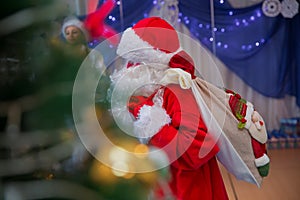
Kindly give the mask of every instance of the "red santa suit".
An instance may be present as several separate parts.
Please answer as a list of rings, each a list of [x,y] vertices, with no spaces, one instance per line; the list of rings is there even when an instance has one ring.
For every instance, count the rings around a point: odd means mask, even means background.
[[[162,84],[147,95],[141,94],[135,94],[129,99],[128,109],[133,115],[135,119],[134,124],[134,135],[149,145],[155,146],[163,150],[167,153],[170,163],[171,178],[169,185],[175,198],[179,200],[197,200],[201,199],[208,200],[216,199],[217,200],[228,199],[228,198],[216,158],[219,151],[223,148],[222,157],[229,163],[229,167],[239,168],[239,166],[245,167],[246,171],[237,169],[236,172],[241,174],[243,179],[248,180],[254,178],[235,150],[227,153],[227,147],[231,148],[230,141],[226,147],[218,146],[216,135],[212,135],[204,122],[207,121],[207,115],[202,115],[202,110],[199,104],[199,97],[195,97],[194,90],[191,89],[191,80],[196,78],[194,74],[194,65],[192,59],[186,52],[181,49],[177,33],[172,26],[162,19],[157,17],[151,17],[142,20],[132,27],[125,30],[117,50],[117,54],[130,62],[130,69],[145,69],[143,73],[139,74],[137,70],[130,70],[129,77],[126,84],[121,84],[122,88],[120,92],[127,90],[127,83],[139,85],[135,78],[140,76],[144,78],[144,85],[149,84]],[[157,188],[155,199],[165,199],[166,197],[163,188]],[[149,76],[156,80],[145,80]],[[152,71],[147,69],[150,65],[153,69]],[[249,160],[254,163],[254,157]],[[165,75],[160,76],[161,70]],[[233,162],[239,164],[234,166]],[[249,171],[250,177],[246,175]],[[122,77],[117,74],[116,77]]]
[[[212,137],[207,133],[207,129],[200,115],[199,109],[191,90],[184,90],[177,84],[171,84],[166,87],[159,90],[163,90],[163,108],[171,118],[171,122],[163,126],[150,140],[148,144],[161,148],[165,150],[170,160],[174,160],[170,166],[172,178],[170,182],[170,186],[176,199],[185,200],[214,199],[219,200],[228,199],[226,191],[215,156],[219,149],[214,138],[209,138],[210,142],[206,142],[204,147],[203,142],[205,137]],[[145,99],[141,97],[133,97],[129,107],[130,110],[138,120],[144,114],[139,112],[144,105],[149,106],[153,106],[153,94],[149,98]],[[207,155],[201,158],[199,156],[200,148],[206,148],[210,149]],[[157,195],[163,199],[163,194],[158,192]]]

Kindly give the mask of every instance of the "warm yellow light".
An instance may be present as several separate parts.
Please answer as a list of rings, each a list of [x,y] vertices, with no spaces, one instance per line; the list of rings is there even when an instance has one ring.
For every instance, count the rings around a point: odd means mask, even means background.
[[[148,146],[147,146],[143,144],[140,144],[136,145],[136,146],[134,150],[135,155],[140,158],[144,158],[147,157],[149,150]]]
[[[116,181],[116,177],[112,174],[112,172],[110,168],[104,165],[99,162],[94,162],[93,166],[91,168],[90,175],[93,180],[98,182],[105,183],[114,183]]]
[[[129,171],[129,167],[128,167],[127,163],[120,161],[116,161],[118,162],[114,162],[112,165],[112,172],[115,176],[122,177],[126,175]]]
[[[128,153],[123,149],[116,147],[114,148],[112,148],[109,153],[109,158],[112,163],[114,163],[118,161],[126,162],[128,159]]]

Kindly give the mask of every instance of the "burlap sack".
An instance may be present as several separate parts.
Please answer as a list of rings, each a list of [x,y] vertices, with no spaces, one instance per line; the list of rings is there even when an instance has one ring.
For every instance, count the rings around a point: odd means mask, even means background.
[[[198,91],[201,95],[208,108],[218,123],[222,130],[222,135],[217,136],[218,144],[220,148],[220,151],[217,156],[219,161],[224,165],[227,170],[231,173],[238,179],[244,180],[255,184],[259,187],[262,182],[262,178],[259,174],[254,162],[255,159],[251,143],[251,137],[247,129],[240,129],[237,127],[238,121],[233,114],[228,104],[229,96],[224,90],[217,87],[199,78],[195,78],[194,82]]]

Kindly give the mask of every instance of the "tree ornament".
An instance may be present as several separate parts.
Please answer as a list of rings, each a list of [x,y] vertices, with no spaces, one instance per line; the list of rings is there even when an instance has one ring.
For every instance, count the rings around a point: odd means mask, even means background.
[[[279,0],[265,0],[262,5],[262,10],[265,15],[269,17],[275,17],[279,15],[281,11],[281,4]]]
[[[283,0],[281,3],[281,14],[286,18],[292,18],[298,13],[299,3],[295,0]]]

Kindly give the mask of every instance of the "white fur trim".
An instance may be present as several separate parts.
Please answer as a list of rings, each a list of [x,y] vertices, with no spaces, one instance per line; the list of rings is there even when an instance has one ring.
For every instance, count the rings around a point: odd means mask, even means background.
[[[245,128],[249,129],[252,123],[253,123],[252,120],[252,115],[254,111],[253,104],[249,102],[246,103],[247,106],[245,119],[247,120],[245,126]]]
[[[161,107],[154,105],[155,106],[144,105],[140,110],[138,116],[138,120],[134,122],[134,135],[140,139],[145,139],[150,138],[158,132],[164,125],[168,124],[172,121],[171,120],[170,116],[166,113],[166,110]]]
[[[180,48],[175,52],[171,53],[167,53],[162,51],[158,49],[156,49],[147,42],[141,39],[135,32],[132,28],[128,28],[124,31],[117,49],[117,54],[122,57],[128,60],[130,60],[137,63],[155,63],[168,64],[172,56],[179,52],[182,49]]]
[[[262,157],[255,159],[255,163],[256,167],[260,167],[265,165],[270,162],[270,159],[269,158],[265,153]]]

